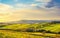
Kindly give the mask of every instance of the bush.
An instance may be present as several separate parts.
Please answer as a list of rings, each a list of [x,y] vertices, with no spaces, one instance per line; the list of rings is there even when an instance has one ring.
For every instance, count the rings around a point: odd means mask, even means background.
[[[40,30],[35,30],[38,32],[45,32],[47,31],[42,29]]]
[[[30,28],[26,29],[27,32],[34,32],[34,29]]]
[[[50,31],[46,31],[46,33],[53,33]]]

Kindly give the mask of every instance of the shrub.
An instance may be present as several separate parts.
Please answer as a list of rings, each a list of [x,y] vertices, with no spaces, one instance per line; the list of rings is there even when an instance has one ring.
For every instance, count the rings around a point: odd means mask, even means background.
[[[30,28],[26,29],[27,32],[34,32],[34,29]]]

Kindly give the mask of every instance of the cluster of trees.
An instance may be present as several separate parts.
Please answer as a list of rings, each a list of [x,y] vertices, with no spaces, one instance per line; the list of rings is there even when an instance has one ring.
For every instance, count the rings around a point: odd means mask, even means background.
[[[60,32],[53,32],[49,30],[48,31],[46,30],[41,29],[40,31],[40,29],[36,30],[32,28],[27,29],[24,31],[28,32],[40,32],[44,33],[42,32],[49,33],[56,34],[60,34]]]
[[[51,23],[53,24],[60,23],[60,21],[52,21]]]

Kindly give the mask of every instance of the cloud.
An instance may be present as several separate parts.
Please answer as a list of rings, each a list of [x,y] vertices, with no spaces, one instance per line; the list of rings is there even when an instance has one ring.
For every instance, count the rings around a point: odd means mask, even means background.
[[[20,3],[16,3],[15,6],[13,6],[5,4],[0,3],[0,21],[3,22],[8,22],[12,21],[25,20],[23,19],[30,20],[59,20],[60,18],[59,19],[60,15],[60,9],[56,6],[58,5],[54,6],[51,7],[50,5],[51,8],[50,8],[46,8],[49,7],[48,5],[51,1],[52,0],[47,1],[49,0],[45,1],[46,0],[42,1],[44,0],[38,0],[40,1],[36,1],[35,3],[27,4]],[[45,6],[47,5],[47,7]],[[37,2],[38,3],[36,3],[36,2]],[[52,5],[52,4],[51,3],[51,5]]]
[[[44,3],[52,1],[50,0],[35,0],[39,2],[44,2]]]
[[[37,4],[22,4],[18,3],[16,4],[15,5],[16,9],[20,9],[27,8],[32,9],[36,8]]]
[[[52,1],[50,0],[35,0],[32,2],[29,1],[33,1],[31,0],[26,1],[28,0],[24,1],[26,0],[20,0],[20,2],[18,2],[14,5],[17,7],[20,8],[34,8],[38,6],[38,7],[43,8],[45,9],[47,4],[50,2]],[[29,2],[30,2],[31,3],[26,3]]]
[[[10,9],[14,8],[12,6],[0,3],[0,14],[5,14],[9,12],[9,11],[13,11]]]
[[[13,11],[13,7],[9,5],[0,3],[0,21],[4,21],[9,19],[8,18],[11,14],[12,16]]]
[[[0,4],[0,22],[8,22],[12,21],[25,20],[23,19],[30,20],[59,20],[60,18],[59,19],[60,13],[59,14],[60,10],[60,9],[56,7],[54,7],[50,9],[41,9],[43,8],[37,9],[33,9],[27,8],[23,8],[19,9],[21,8],[17,9],[16,9],[9,5],[4,4]],[[34,4],[32,5],[30,5],[34,7],[36,5]],[[22,4],[22,6],[23,6],[23,5]]]
[[[59,15],[60,17],[58,9],[52,9],[48,10],[42,9],[38,10],[30,9],[25,9],[27,8],[20,10],[22,9],[18,10],[17,10],[13,13],[17,15],[14,16],[18,16],[16,17],[20,19],[19,20],[25,19],[27,20],[31,19],[29,20],[40,20],[38,19],[43,20],[59,20],[59,18],[60,20]]]
[[[0,3],[0,14],[5,14],[10,12],[10,10],[11,12],[13,7],[12,6]]]
[[[45,9],[47,4],[53,0],[34,0],[38,3],[36,3],[38,7],[39,6],[40,8],[44,8]]]
[[[55,6],[59,8],[60,8],[60,0],[52,0],[51,3],[50,1],[46,7],[48,8],[55,7]]]

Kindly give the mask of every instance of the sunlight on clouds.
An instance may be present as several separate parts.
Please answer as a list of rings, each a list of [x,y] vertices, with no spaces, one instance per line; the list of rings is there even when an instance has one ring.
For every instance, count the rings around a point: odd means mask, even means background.
[[[0,2],[0,14],[5,14],[10,13],[11,10],[12,12],[11,8],[13,7],[5,4],[1,4]]]
[[[46,4],[47,6],[50,1],[51,3],[51,0],[34,0],[34,2],[30,4],[18,3],[17,3],[14,5],[18,8],[33,8],[38,6],[38,7],[46,9]]]
[[[8,18],[9,16],[10,18],[10,14],[11,16],[13,11],[12,10],[13,7],[9,5],[3,4],[0,3],[0,19],[1,23],[3,21],[9,21]]]
[[[16,7],[21,7],[19,8],[28,7],[28,5],[26,4],[18,4],[20,3],[16,4]]]
[[[5,11],[9,14],[0,14],[0,22],[8,22],[13,21],[24,20],[24,19],[29,20],[57,20],[58,19],[59,21],[60,17],[59,19],[58,15],[56,15],[56,12],[58,12],[58,10],[54,8],[50,10],[42,9],[37,10],[39,9],[37,9],[33,10],[35,9],[24,8],[20,9],[17,9],[12,12],[12,10],[11,12],[9,8],[9,12]],[[13,14],[10,14],[11,13]]]
[[[52,0],[35,0],[39,2],[39,1],[42,2],[50,2]]]
[[[40,2],[36,5],[42,8],[46,9],[46,4],[47,6],[50,1],[51,3],[51,0],[35,0],[36,2]]]
[[[31,4],[30,6],[34,7],[38,5],[36,4]]]
[[[31,8],[37,6],[37,4],[22,4],[18,3],[15,5],[18,9],[18,7],[21,8]]]
[[[57,10],[52,10],[54,9],[50,10],[47,10],[43,9],[37,10],[27,9],[23,9],[21,10],[17,10],[16,9],[15,14],[21,18],[18,19],[28,19],[26,20],[31,19],[29,20],[35,19],[33,20],[37,19],[36,20],[40,19],[44,19],[45,21],[45,19],[50,20],[56,19],[54,20],[60,19],[60,17],[59,19],[57,13],[56,15]],[[18,17],[17,16],[17,18],[18,18]]]
[[[40,4],[16,4],[16,7],[13,8],[13,6],[5,4],[1,4],[0,2],[0,22],[8,22],[12,21],[25,20],[23,19],[30,20],[59,20],[60,18],[59,19],[60,14],[59,16],[60,12],[59,14],[60,10],[60,9],[56,7],[53,7],[50,9],[51,8],[47,9],[38,8],[36,9],[35,7]],[[39,7],[44,7],[46,5],[44,4],[42,4],[42,6]],[[17,8],[17,9],[16,10],[16,8]],[[34,8],[35,8],[35,9],[34,10]]]

